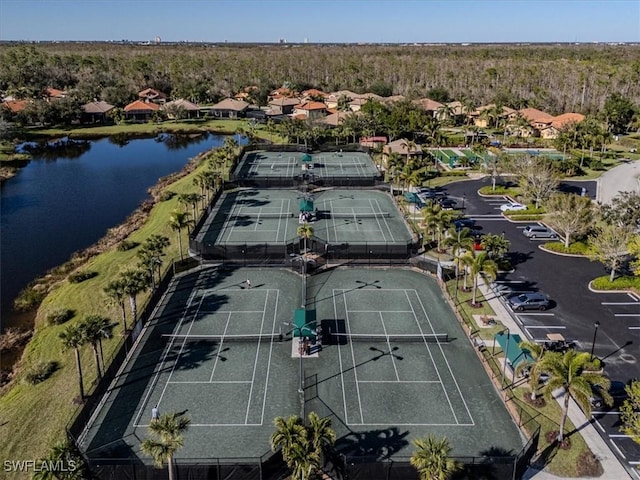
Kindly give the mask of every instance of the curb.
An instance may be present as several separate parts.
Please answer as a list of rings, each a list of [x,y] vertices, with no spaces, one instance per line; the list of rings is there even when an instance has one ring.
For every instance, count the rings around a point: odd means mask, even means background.
[[[538,245],[538,248],[543,251],[552,254],[560,256],[579,258],[588,258],[588,256],[587,255],[579,254],[573,254],[561,252],[557,252],[546,248],[545,249],[543,245]]]

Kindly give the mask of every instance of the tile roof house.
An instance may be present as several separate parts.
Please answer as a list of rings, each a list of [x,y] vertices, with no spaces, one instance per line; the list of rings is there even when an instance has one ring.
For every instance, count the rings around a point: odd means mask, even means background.
[[[343,97],[348,99],[351,101],[361,96],[355,93],[348,90],[340,90],[342,91],[333,92],[328,95],[324,100],[328,108],[333,109],[338,108],[339,99]]]
[[[244,88],[233,97],[236,100],[243,100],[243,101],[247,99],[253,91],[259,90],[259,86],[253,85]]]
[[[211,106],[202,108],[202,110],[207,112],[215,118],[239,118],[244,116],[246,111],[250,107],[247,102],[230,98],[227,98]]]
[[[292,113],[296,105],[300,104],[300,100],[297,98],[282,97],[270,100],[267,105],[274,111],[279,109],[280,114],[288,115]]]
[[[292,114],[294,118],[299,118],[300,116],[304,116],[304,118],[313,120],[323,118],[326,116],[327,108],[326,104],[322,102],[310,101],[296,105],[294,108]]]
[[[346,118],[352,115],[352,112],[333,111],[320,120],[325,124],[332,127],[336,127],[344,122]],[[327,112],[331,112],[328,109]]]
[[[568,112],[552,118],[552,121],[544,127],[539,129],[540,135],[542,138],[549,139],[555,139],[563,128],[567,127],[572,124],[581,122],[585,119],[584,115],[578,113]]]
[[[103,101],[93,101],[95,102],[90,102],[82,106],[81,123],[102,123],[106,121],[108,113],[114,109],[115,106]]]
[[[547,124],[550,124],[553,119],[553,116],[543,111],[533,108],[526,108],[517,111],[518,114],[529,122],[533,128],[543,127]]]
[[[176,109],[181,109],[184,113],[185,118],[196,118],[200,116],[201,108],[196,104],[189,101],[185,99],[176,99],[165,104],[161,106],[161,109],[166,112],[169,118],[175,118],[174,116]]]
[[[381,102],[386,104],[390,104],[406,100],[406,97],[402,95],[394,95],[387,97],[382,97]]]
[[[10,100],[8,101],[4,101],[2,104],[3,107],[8,109],[12,114],[16,114],[22,111],[29,105],[30,101],[28,100]]]
[[[137,121],[149,121],[154,113],[160,109],[160,106],[158,104],[150,102],[144,102],[140,100],[137,100],[129,104],[124,107],[124,114],[126,120]]]
[[[46,99],[48,99],[65,98],[67,95],[65,91],[60,90],[53,88],[48,88],[45,90],[46,94]]]
[[[303,91],[301,94],[302,100],[305,101],[312,99],[317,99],[315,100],[322,98],[322,99],[326,98],[330,95],[329,94],[320,90],[316,89],[310,89]]]
[[[428,98],[423,98],[418,100],[414,100],[413,103],[432,115],[432,116],[436,117],[438,111],[444,106],[442,103],[432,100]]]
[[[476,127],[485,128],[489,126],[489,118],[483,115],[483,112],[496,108],[496,104],[489,104],[487,105],[481,106],[472,112],[469,113],[469,116],[473,122]],[[506,106],[502,106],[501,111],[500,118],[506,118],[510,115],[516,112],[515,110]]]
[[[394,153],[407,156],[422,156],[423,154],[421,147],[406,139],[399,139],[389,143],[383,147],[383,154],[388,155]]]
[[[361,97],[360,98],[356,98],[349,102],[349,106],[350,110],[355,112],[359,111],[362,107],[362,106],[368,102],[369,102],[369,99]]]
[[[158,104],[166,102],[167,95],[160,91],[152,88],[148,88],[143,90],[138,93],[138,97],[142,100],[147,102],[160,103]]]

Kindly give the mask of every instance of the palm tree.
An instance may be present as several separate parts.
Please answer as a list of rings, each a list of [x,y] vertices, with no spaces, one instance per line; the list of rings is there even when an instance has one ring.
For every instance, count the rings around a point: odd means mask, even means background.
[[[297,236],[302,239],[304,239],[304,254],[307,250],[307,240],[312,238],[314,231],[313,227],[309,223],[304,223],[297,228]]]
[[[98,350],[98,346],[102,350],[101,342],[103,338],[110,338],[111,321],[108,318],[93,314],[85,317],[82,323],[79,324],[78,327],[85,342],[91,344],[94,354],[94,358],[96,366],[98,379],[102,377],[102,373],[100,365],[100,358]]]
[[[531,400],[535,401],[537,397],[536,393],[539,386],[540,379],[542,372],[542,363],[547,351],[543,345],[535,342],[524,341],[519,344],[519,348],[522,350],[527,350],[531,356],[533,360],[526,360],[519,363],[516,369],[516,374],[527,372],[531,391]]]
[[[499,235],[488,233],[483,235],[481,241],[482,248],[486,251],[490,259],[500,258],[504,257],[507,253],[510,247],[510,241],[504,237],[504,233]]]
[[[327,449],[331,447],[335,444],[336,438],[336,434],[332,427],[331,419],[328,417],[321,418],[316,412],[310,412],[308,416],[308,426],[307,424],[308,439],[314,452],[318,454],[320,459]]]
[[[456,231],[455,226],[449,229],[449,236],[444,240],[445,245],[450,246],[451,248],[454,259],[455,267],[456,291],[458,287],[459,271],[462,263],[461,258],[465,251],[472,251],[474,246],[474,240],[470,232],[472,231],[468,228],[464,227]]]
[[[476,255],[472,249],[469,253],[470,260],[469,265],[470,273],[473,280],[473,289],[472,304],[476,306],[477,290],[480,276],[485,276],[493,280],[497,274],[497,264],[490,258],[486,252],[482,252]]]
[[[410,460],[411,465],[417,469],[421,480],[444,480],[448,479],[455,473],[462,469],[462,465],[449,457],[451,451],[451,447],[446,437],[439,439],[431,435],[423,439],[415,439],[413,443],[416,449]]]
[[[122,278],[118,278],[108,283],[103,290],[107,297],[109,302],[117,306],[121,309],[121,316],[123,323],[123,328],[126,333],[127,329],[126,316],[125,299],[126,295],[125,290],[125,284]]]
[[[570,349],[564,353],[556,352],[549,352],[545,354],[540,367],[542,371],[548,374],[549,378],[544,388],[545,395],[552,396],[552,392],[559,388],[564,389],[564,399],[560,424],[557,440],[562,443],[564,436],[564,430],[570,398],[573,398],[582,408],[588,417],[591,411],[590,399],[595,385],[599,387],[599,392],[606,404],[611,405],[612,399],[608,392],[610,380],[602,374],[588,369],[592,362],[590,352],[580,352]]]
[[[86,341],[79,327],[74,325],[69,325],[58,335],[62,340],[64,350],[73,349],[75,353],[76,362],[79,384],[80,400],[84,402],[85,394],[84,396],[83,378],[80,354],[80,348],[84,345]]]
[[[197,213],[196,211],[198,202],[200,201],[201,197],[198,193],[192,192],[193,193],[180,194],[177,200],[185,206],[185,207],[190,204],[192,207],[192,214],[194,221],[197,217]]]
[[[146,438],[141,444],[141,448],[144,453],[152,457],[156,466],[161,467],[166,461],[170,480],[174,479],[174,472],[173,459],[175,454],[184,444],[183,434],[187,429],[190,423],[189,419],[178,413],[170,413],[161,416],[149,425],[149,429],[154,438]]]
[[[175,210],[170,214],[169,225],[172,230],[177,231],[181,261],[185,260],[184,259],[183,254],[181,232],[184,228],[189,228],[193,223],[188,212],[184,212],[177,210]]]
[[[161,272],[162,258],[164,255],[164,249],[170,245],[170,241],[167,237],[160,235],[154,234],[146,239],[144,243],[138,251],[137,255],[140,260],[139,265],[149,270],[150,278],[153,290],[155,290],[155,276],[161,277]]]
[[[277,417],[274,419],[275,431],[271,436],[270,441],[271,450],[275,452],[279,447],[282,451],[282,455],[287,465],[291,467],[290,460],[295,449],[307,442],[307,432],[299,416],[293,415],[286,419],[282,417]]]
[[[139,293],[143,292],[149,287],[150,279],[147,271],[136,268],[129,268],[120,272],[119,279],[122,283],[124,292],[129,298],[130,305],[133,322],[135,322],[137,317],[137,302],[136,298]]]

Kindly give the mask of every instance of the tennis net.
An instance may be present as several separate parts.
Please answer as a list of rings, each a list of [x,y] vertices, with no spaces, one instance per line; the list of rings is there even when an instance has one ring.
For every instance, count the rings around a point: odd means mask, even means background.
[[[388,218],[392,215],[388,212],[368,212],[364,213],[354,212],[334,212],[332,211],[328,213],[328,217],[333,218],[353,218],[357,219],[362,218]]]
[[[358,334],[332,333],[332,335],[338,343],[353,342],[388,342],[392,343],[403,342],[409,342],[418,343],[422,342],[431,343],[446,343],[450,341],[448,334],[394,334],[390,335],[378,334]]]
[[[289,212],[225,212],[225,215],[229,218],[233,219],[254,218],[290,218],[294,216],[294,214]]]
[[[166,334],[162,336],[167,342],[172,341],[177,343],[190,342],[215,343],[217,344],[226,343],[246,343],[269,342],[278,342],[283,340],[283,335],[277,333],[275,334],[256,334],[234,335],[192,335]]]

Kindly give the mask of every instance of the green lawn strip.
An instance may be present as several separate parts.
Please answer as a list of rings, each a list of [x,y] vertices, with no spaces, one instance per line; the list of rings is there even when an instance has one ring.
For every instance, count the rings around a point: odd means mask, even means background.
[[[45,299],[38,310],[34,335],[24,352],[20,377],[24,375],[25,368],[41,361],[59,361],[61,368],[51,378],[35,386],[27,385],[18,380],[9,392],[0,398],[0,436],[5,439],[0,444],[0,458],[10,459],[37,458],[46,454],[53,441],[64,438],[64,429],[75,409],[72,400],[79,394],[74,353],[61,351],[61,342],[58,336],[66,325],[48,326],[45,321],[47,313],[58,308],[69,308],[76,311],[76,315],[68,324],[81,321],[85,315],[95,313],[108,316],[115,322],[121,321],[118,308],[108,306],[103,291],[104,286],[117,275],[124,266],[135,265],[137,249],[119,252],[114,248],[91,259],[81,268],[98,272],[98,276],[77,284],[72,284],[65,280],[56,285]],[[142,242],[152,234],[166,235],[172,244],[166,251],[165,268],[175,259],[179,258],[177,235],[168,226],[169,213],[179,206],[176,196],[169,201],[157,203],[146,223],[128,238],[133,241]],[[83,371],[87,391],[97,376],[90,346],[85,346],[81,350]],[[193,176],[206,167],[202,165],[195,171],[167,187],[178,194],[197,191],[192,182]],[[120,338],[123,326],[119,324],[115,329],[113,338],[102,343],[105,359],[110,358]],[[138,297],[138,307],[140,312],[149,292]],[[182,232],[183,248],[187,245],[186,232]]]
[[[562,477],[577,477],[578,456],[583,452],[588,452],[589,448],[580,433],[575,431],[575,427],[568,417],[565,426],[565,433],[571,439],[571,448],[564,450],[554,448],[550,456],[550,461],[545,468],[546,472]],[[523,400],[523,395],[529,394],[530,390],[526,387],[514,388],[514,394],[517,399],[517,405],[528,413],[541,427],[538,449],[541,453],[550,446],[546,438],[547,432],[558,431],[562,412],[561,408],[555,399],[547,399],[545,407],[533,407]]]

